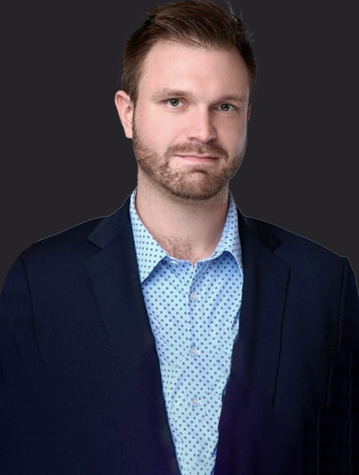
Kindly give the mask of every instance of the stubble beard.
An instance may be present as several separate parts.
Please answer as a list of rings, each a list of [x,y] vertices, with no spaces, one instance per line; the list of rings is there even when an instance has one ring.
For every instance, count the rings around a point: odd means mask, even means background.
[[[145,140],[140,137],[134,119],[132,128],[133,140],[133,145],[139,168],[147,176],[154,186],[159,187],[178,199],[190,201],[201,201],[208,200],[227,188],[229,180],[234,176],[240,165],[245,152],[247,137],[242,151],[231,159],[225,149],[218,145],[214,144],[205,144],[195,143],[174,145],[168,148],[163,156],[160,155],[143,141]],[[170,166],[170,160],[174,155],[181,154],[188,154],[192,153],[215,156],[226,163],[219,172],[209,172],[206,166],[201,166],[200,164],[188,167],[188,170],[173,170]]]

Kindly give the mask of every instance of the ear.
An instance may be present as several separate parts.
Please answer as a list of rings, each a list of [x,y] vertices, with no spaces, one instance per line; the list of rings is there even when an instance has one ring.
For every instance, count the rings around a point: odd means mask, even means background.
[[[248,107],[247,112],[247,121],[248,123],[251,113],[251,103]]]
[[[116,93],[115,98],[115,104],[119,114],[120,119],[124,129],[125,134],[127,138],[132,138],[132,127],[134,108],[133,104],[128,94],[121,90]]]

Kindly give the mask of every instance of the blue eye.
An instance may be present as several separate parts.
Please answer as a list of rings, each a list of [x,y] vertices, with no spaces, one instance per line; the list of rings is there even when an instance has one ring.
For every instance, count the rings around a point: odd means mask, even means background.
[[[235,107],[233,105],[229,104],[221,104],[220,107],[221,110],[224,111],[235,110]]]
[[[176,108],[177,107],[180,105],[181,101],[178,99],[172,98],[167,101],[171,106]]]

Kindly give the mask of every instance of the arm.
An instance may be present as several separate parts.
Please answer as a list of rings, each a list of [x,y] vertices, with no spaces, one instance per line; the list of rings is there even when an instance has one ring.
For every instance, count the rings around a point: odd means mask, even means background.
[[[348,260],[343,258],[343,274],[340,304],[338,311],[338,322],[335,352],[330,364],[327,382],[325,401],[313,424],[310,435],[307,439],[307,454],[311,463],[311,467],[315,467],[314,473],[324,473],[341,475],[359,473],[359,343],[359,302],[355,276],[349,264]],[[306,473],[313,473],[308,468]]]

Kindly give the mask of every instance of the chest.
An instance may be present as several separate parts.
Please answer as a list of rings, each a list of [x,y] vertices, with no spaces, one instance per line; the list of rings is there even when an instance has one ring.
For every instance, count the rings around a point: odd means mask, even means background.
[[[238,332],[240,307],[242,296],[243,278],[235,259],[229,254],[222,259],[199,261],[194,268],[190,262],[167,258],[160,262],[151,274],[142,284],[143,295],[150,323],[156,342],[159,359],[174,366],[199,356],[220,366],[223,354],[230,354],[234,339]]]

